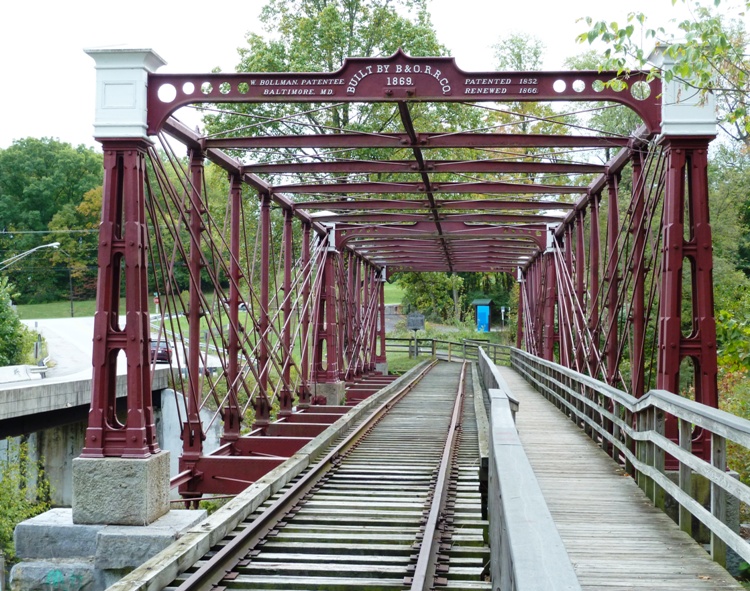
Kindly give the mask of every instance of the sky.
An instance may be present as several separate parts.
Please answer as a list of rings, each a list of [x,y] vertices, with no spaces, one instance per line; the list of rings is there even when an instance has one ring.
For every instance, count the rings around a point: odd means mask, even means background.
[[[248,0],[217,5],[196,0],[127,0],[118,5],[115,0],[38,0],[31,2],[16,0],[3,6],[0,30],[0,149],[6,148],[15,140],[27,137],[52,137],[71,144],[98,147],[93,137],[95,86],[94,61],[84,53],[83,48],[118,47],[151,48],[168,63],[159,72],[200,73],[217,67],[232,72],[238,60],[237,49],[243,42],[248,31],[264,34],[257,16],[265,0]],[[545,69],[562,69],[564,58],[584,52],[589,46],[575,43],[575,37],[587,29],[578,19],[586,16],[623,23],[629,11],[648,11],[650,23],[654,26],[667,24],[668,19],[686,15],[684,7],[673,8],[670,0],[467,0],[429,0],[430,9],[439,40],[448,47],[459,68],[469,71],[494,70],[493,46],[503,37],[516,32],[528,33],[541,39],[546,45]]]

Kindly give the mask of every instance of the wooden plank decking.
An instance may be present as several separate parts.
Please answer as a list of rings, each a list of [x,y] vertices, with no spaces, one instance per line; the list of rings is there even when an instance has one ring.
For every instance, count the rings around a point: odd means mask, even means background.
[[[500,366],[501,373],[520,405],[516,420],[521,440],[583,589],[608,591],[627,590],[685,591],[743,589],[730,574],[711,559],[704,549],[678,527],[666,514],[655,508],[637,485],[603,451],[556,408],[528,385],[522,377],[510,368]]]

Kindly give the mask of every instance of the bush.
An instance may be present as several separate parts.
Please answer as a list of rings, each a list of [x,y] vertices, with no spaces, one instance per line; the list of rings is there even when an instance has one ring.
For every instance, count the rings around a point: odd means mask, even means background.
[[[50,485],[45,476],[41,461],[35,462],[29,457],[27,444],[9,439],[4,458],[0,459],[0,522],[0,549],[4,554],[8,563],[15,562],[15,551],[13,541],[13,533],[17,524],[50,509]]]
[[[16,311],[12,306],[12,293],[13,287],[4,276],[0,281],[0,366],[17,365],[25,361],[33,345],[33,335],[21,322]]]

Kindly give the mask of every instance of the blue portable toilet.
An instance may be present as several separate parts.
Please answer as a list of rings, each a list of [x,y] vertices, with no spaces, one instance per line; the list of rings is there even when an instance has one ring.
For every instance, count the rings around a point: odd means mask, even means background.
[[[490,307],[492,303],[492,299],[475,299],[471,304],[475,309],[475,317],[477,329],[478,332],[489,332],[490,328],[491,320]]]

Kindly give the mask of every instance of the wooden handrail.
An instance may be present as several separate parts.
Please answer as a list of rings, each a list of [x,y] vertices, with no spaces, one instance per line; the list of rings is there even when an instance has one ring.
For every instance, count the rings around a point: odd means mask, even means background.
[[[492,581],[494,587],[501,590],[532,591],[563,590],[576,591],[581,588],[569,557],[546,503],[538,482],[520,441],[515,425],[515,419],[518,403],[510,394],[510,390],[492,361],[483,349],[478,349],[478,371],[490,397],[489,433],[490,431],[488,501]],[[534,515],[534,528],[529,527],[529,515]],[[540,557],[543,557],[544,568],[540,568]]]
[[[665,492],[679,504],[679,522],[681,529],[693,535],[692,516],[711,531],[711,555],[718,562],[726,566],[726,548],[730,547],[745,561],[750,562],[750,545],[726,524],[727,498],[731,496],[750,504],[750,488],[728,474],[726,470],[726,439],[750,449],[750,421],[663,390],[652,390],[639,399],[588,376],[513,348],[511,352],[511,366],[541,393],[552,401],[591,437],[607,449],[616,461],[624,462],[626,471],[633,476],[655,505],[664,508]],[[692,437],[694,426],[711,433],[711,462],[692,454]],[[711,508],[706,508],[692,496],[692,472],[706,478],[711,484]],[[666,437],[664,430],[666,413],[677,419],[680,439],[677,443]],[[673,457],[679,464],[677,484],[667,476],[664,464],[666,455]]]

